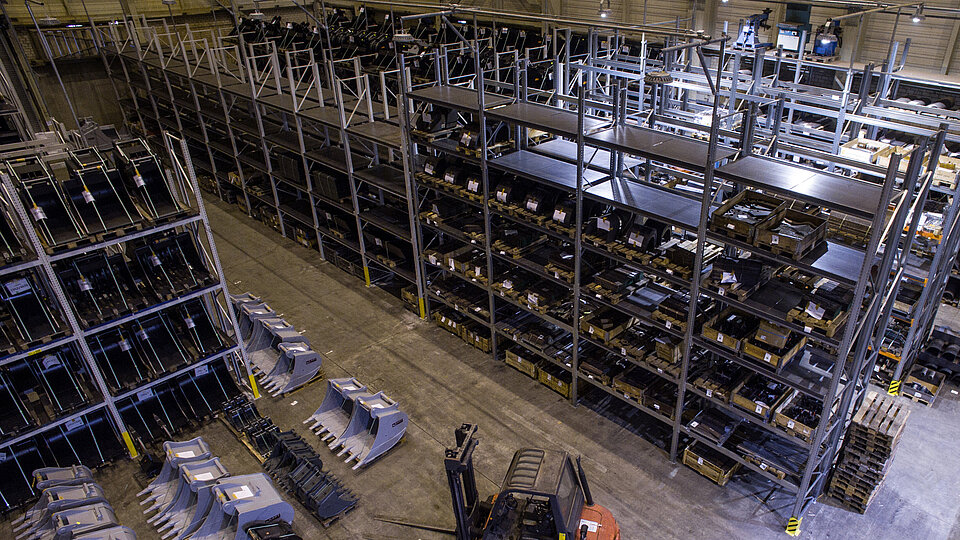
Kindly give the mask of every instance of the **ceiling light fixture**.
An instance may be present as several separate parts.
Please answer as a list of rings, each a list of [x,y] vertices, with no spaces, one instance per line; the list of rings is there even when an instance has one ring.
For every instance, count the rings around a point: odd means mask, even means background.
[[[913,23],[919,23],[925,20],[925,16],[923,14],[923,4],[919,4],[916,9],[911,19]]]
[[[609,0],[600,0],[600,7],[598,11],[599,16],[604,19],[612,16],[613,12],[610,6]]]
[[[258,1],[254,0],[255,10],[249,14],[249,18],[253,20],[260,21],[265,19],[265,14],[260,10]]]

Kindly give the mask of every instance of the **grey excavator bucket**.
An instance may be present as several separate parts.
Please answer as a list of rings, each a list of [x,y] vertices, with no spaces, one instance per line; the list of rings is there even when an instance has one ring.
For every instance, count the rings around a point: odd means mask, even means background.
[[[263,302],[261,298],[249,292],[242,293],[236,294],[229,293],[229,300],[235,309],[239,309],[241,305],[249,303],[258,303]]]
[[[73,536],[73,540],[138,540],[134,531],[124,526],[116,526],[96,531]]]
[[[320,355],[309,347],[302,343],[284,343],[279,344],[280,354],[278,362],[272,371],[261,378],[263,388],[275,397],[292,391],[312,380],[318,373],[322,363]]]
[[[113,527],[120,526],[112,507],[105,503],[97,503],[91,505],[65,510],[52,514],[51,518],[43,529],[30,537],[37,540],[65,540],[75,538],[80,535],[86,534]]]
[[[298,333],[296,329],[279,319],[266,319],[258,321],[255,331],[255,335],[251,338],[251,344],[248,348],[248,357],[256,373],[258,371],[269,374],[279,361],[280,352],[278,347],[280,343],[304,343],[309,346],[309,340]]]
[[[208,489],[217,481],[230,475],[217,457],[206,461],[185,463],[181,465],[180,470],[179,484],[176,492],[169,504],[147,521],[154,525],[163,538],[178,537],[192,521],[196,513],[200,512],[204,517],[209,510],[209,497],[206,508],[198,508],[198,492],[203,489]]]
[[[257,321],[264,319],[275,319],[279,316],[266,304],[261,302],[253,303],[244,303],[238,308],[237,313],[241,337],[245,344],[249,342],[256,327]]]
[[[331,449],[341,448],[338,456],[346,455],[345,462],[357,461],[353,469],[367,465],[397,444],[403,436],[409,422],[407,414],[400,411],[397,403],[389,398],[382,391],[372,396],[361,395],[357,396],[350,422],[345,432],[330,445]]]
[[[55,486],[44,490],[36,504],[27,513],[27,519],[22,520],[13,528],[17,538],[28,538],[41,529],[47,524],[54,513],[73,508],[99,503],[106,503],[107,500],[100,486],[94,483],[84,483],[76,485]]]
[[[75,465],[68,467],[50,467],[37,469],[33,471],[33,479],[35,490],[42,491],[51,487],[62,485],[73,485],[93,482],[93,476],[92,472],[88,467],[80,465]]]
[[[346,429],[353,413],[356,395],[367,394],[367,387],[354,378],[329,379],[327,392],[320,406],[311,417],[304,421],[304,424],[311,423],[310,430],[315,432],[323,441],[340,437]]]
[[[245,531],[248,525],[255,523],[278,519],[288,523],[292,522],[294,515],[293,507],[281,498],[266,474],[260,473],[220,479],[211,489],[214,503],[206,518],[194,534],[190,536],[191,540],[249,540]]]
[[[168,441],[164,442],[162,446],[165,454],[165,460],[160,473],[145,489],[138,493],[137,497],[146,497],[139,503],[143,505],[151,504],[143,513],[145,514],[163,508],[172,498],[179,483],[180,467],[183,463],[207,460],[211,458],[212,454],[209,447],[202,438],[198,437],[184,442]]]

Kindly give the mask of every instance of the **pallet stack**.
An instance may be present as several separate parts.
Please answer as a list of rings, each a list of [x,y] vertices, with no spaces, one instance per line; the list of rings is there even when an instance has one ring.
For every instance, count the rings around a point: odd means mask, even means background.
[[[828,494],[837,499],[847,508],[863,514],[883,483],[910,412],[903,401],[884,394],[869,392],[861,407],[853,418],[837,464],[834,470]]]

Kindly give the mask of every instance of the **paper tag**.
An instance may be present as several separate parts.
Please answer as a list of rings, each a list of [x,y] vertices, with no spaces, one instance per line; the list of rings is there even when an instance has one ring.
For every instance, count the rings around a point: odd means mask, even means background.
[[[762,414],[763,410],[763,407],[760,405],[756,405],[755,412],[758,414]]]
[[[206,375],[209,371],[209,366],[205,365],[202,365],[195,368],[194,373],[197,376],[201,376]]]
[[[722,272],[721,283],[727,284],[728,283],[737,283],[737,279],[735,274],[731,272]]]
[[[566,214],[562,209],[555,209],[554,213],[553,214],[553,220],[558,222],[562,222],[565,220]]]
[[[766,362],[770,363],[772,359],[772,355],[768,352],[764,354],[764,356],[763,360]]]
[[[481,267],[479,266],[475,266],[474,270],[474,274],[478,276],[482,275],[481,274]]]
[[[620,352],[621,350],[621,355],[626,356],[627,354],[626,349],[622,347],[621,346]]]
[[[195,323],[193,319],[189,315],[184,318],[184,322],[187,328],[190,329],[195,328]]]
[[[214,477],[212,473],[206,472],[205,472],[197,474],[194,478],[195,480],[202,481],[208,481],[213,479]]]
[[[141,328],[141,329],[136,332],[136,336],[141,340],[148,340],[149,338],[148,333],[147,335],[146,331]]]
[[[58,357],[55,355],[46,355],[41,362],[43,368],[48,369],[59,366],[62,364]]]
[[[698,465],[703,465],[704,463],[704,461],[702,457],[698,457],[697,460]]]
[[[463,132],[459,140],[460,144],[465,146],[469,144],[472,138],[470,133],[468,132]]]
[[[122,352],[123,351],[128,351],[132,348],[128,340],[124,339],[123,339],[119,342],[119,346]]]
[[[437,259],[435,255],[434,254],[430,254],[428,257],[429,262],[432,264],[436,265],[437,263]]]
[[[239,489],[231,493],[230,496],[233,499],[243,499],[253,497],[253,493],[248,486],[244,485]]]
[[[728,223],[727,226],[728,229],[735,230],[735,225],[732,223]]]
[[[479,188],[479,182],[475,179],[471,179],[468,181],[467,186],[468,190],[472,192],[477,192]]]
[[[540,202],[534,199],[528,199],[526,202],[526,209],[532,212],[536,212],[538,208]]]
[[[690,423],[690,427],[693,428],[697,427],[700,424],[696,421],[694,421]]]
[[[428,174],[429,175],[433,175],[434,173],[434,164],[430,162],[427,162],[424,167],[424,172]],[[429,121],[429,117],[428,113],[424,113],[424,118]]]
[[[598,531],[600,525],[598,522],[592,521],[585,519],[581,519],[577,527],[577,531],[582,530],[583,526],[587,527],[588,532],[594,532]]]
[[[5,287],[10,295],[13,296],[19,295],[29,291],[31,288],[30,284],[26,278],[19,278],[17,279],[11,280],[5,283]]]
[[[452,258],[449,262],[449,267],[451,271],[454,271],[455,269],[455,262]]]
[[[719,333],[718,334],[716,340],[719,343],[723,343],[724,337],[723,339],[723,334]]]
[[[507,194],[505,190],[501,190],[497,191],[496,196],[497,201],[498,201],[502,203],[506,203],[507,201]]]
[[[452,172],[446,172],[444,176],[444,180],[449,183],[451,184],[455,183],[455,174]]]
[[[606,231],[611,231],[611,224],[609,219],[605,217],[599,217],[597,223],[598,229]]]
[[[47,218],[43,209],[37,206],[35,206],[29,209],[32,216],[35,220],[39,221],[43,220]]]
[[[87,190],[82,190],[81,194],[86,203],[92,203],[94,202],[94,198],[91,192]]]
[[[808,302],[805,311],[808,314],[818,320],[822,320],[823,316],[825,312],[825,309],[817,305],[812,302]]]
[[[512,281],[508,279],[504,280],[503,279],[502,286],[507,289],[512,289],[513,287]]]
[[[795,422],[792,420],[788,420],[787,424],[787,428],[789,429],[793,429],[795,425]]]
[[[81,427],[83,427],[84,423],[82,418],[76,418],[71,420],[64,423],[64,430],[68,432],[75,430]]]
[[[145,183],[142,176],[140,174],[136,174],[133,176],[133,180],[136,187],[144,187]]]
[[[772,245],[778,245],[780,240],[778,235],[771,235],[771,237],[770,241]]]
[[[78,286],[81,291],[89,291],[93,289],[92,285],[90,283],[87,279],[83,278],[81,278],[78,282]]]
[[[804,332],[807,333],[812,333],[813,329],[811,326],[804,326]]]
[[[713,396],[713,392],[712,389],[707,389],[705,392],[705,393],[707,397],[711,397]]]
[[[377,237],[374,237],[375,244],[379,247],[382,247],[383,244],[381,239]]]
[[[527,302],[535,306],[538,306],[538,295],[534,293],[528,293],[527,296]]]
[[[653,404],[652,404],[654,409],[656,410],[660,410],[660,405],[655,403]]]
[[[766,470],[768,467],[766,463],[761,463],[760,462],[759,467],[761,470]]]
[[[155,255],[150,255],[149,259],[152,265],[155,266],[160,266],[161,262],[159,258]]]
[[[671,329],[672,327],[672,323],[671,321],[667,321],[665,322],[665,326],[667,329]]]
[[[137,392],[136,396],[138,401],[143,401],[150,398],[154,396],[152,389],[145,389]],[[192,452],[190,452],[190,457],[194,456]],[[178,457],[184,457],[180,456],[178,453]]]
[[[718,295],[720,296],[724,296],[725,294],[725,289],[723,288],[718,288]]]
[[[592,335],[593,333],[594,335],[594,327],[590,326],[589,328],[588,326],[588,333]]]

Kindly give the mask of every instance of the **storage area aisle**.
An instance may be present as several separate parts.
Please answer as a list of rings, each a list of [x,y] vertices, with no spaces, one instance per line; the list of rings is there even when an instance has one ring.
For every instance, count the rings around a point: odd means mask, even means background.
[[[395,398],[410,416],[411,423],[401,444],[364,470],[352,471],[301,424],[322,401],[326,381],[320,381],[279,399],[265,397],[256,402],[260,411],[283,429],[295,429],[317,448],[324,464],[361,498],[356,509],[325,530],[292,499],[297,515],[293,526],[306,539],[441,539],[449,536],[381,522],[379,516],[451,528],[453,519],[442,459],[444,447],[453,445],[453,430],[465,421],[479,424],[481,442],[476,454],[479,491],[486,498],[503,477],[515,450],[525,445],[561,449],[582,457],[595,500],[613,510],[625,538],[782,538],[783,512],[789,512],[789,498],[771,493],[768,485],[747,485],[736,477],[723,489],[681,464],[671,464],[656,448],[630,431],[630,427],[600,417],[584,404],[574,409],[561,396],[405,310],[398,299],[377,288],[370,288],[291,241],[279,238],[266,226],[239,215],[233,207],[208,198],[208,210],[230,289],[260,294],[281,315],[302,331],[325,357],[323,368],[326,378],[353,376]],[[950,494],[960,493],[960,469],[954,464],[955,441],[960,439],[960,399],[949,387],[931,409],[909,403],[912,413],[885,487],[863,517],[823,504],[811,507],[819,515],[800,526],[804,538],[959,538],[960,499]],[[138,469],[134,462],[122,461],[96,473],[123,522],[147,539],[156,536],[141,513],[131,481]],[[258,463],[221,423],[213,422],[198,431],[234,474],[261,472]],[[0,534],[10,535],[9,521],[0,522]],[[196,434],[182,434],[180,441]]]

